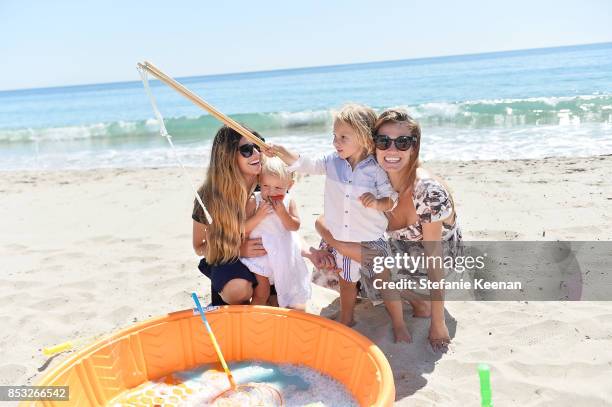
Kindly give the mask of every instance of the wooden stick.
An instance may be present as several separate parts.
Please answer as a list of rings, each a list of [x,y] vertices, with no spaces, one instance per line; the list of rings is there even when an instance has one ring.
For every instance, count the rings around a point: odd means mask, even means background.
[[[207,111],[213,116],[258,146],[263,149],[269,149],[268,145],[237,122],[219,111],[200,97],[172,78],[164,73],[148,61],[143,62],[145,63],[138,63],[138,67],[147,71],[198,106]]]

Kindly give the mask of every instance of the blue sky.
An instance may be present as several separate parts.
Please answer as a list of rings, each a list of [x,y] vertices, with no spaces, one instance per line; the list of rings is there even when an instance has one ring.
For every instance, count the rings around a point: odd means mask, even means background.
[[[135,63],[146,58],[174,76],[185,76],[400,59],[612,41],[612,2],[607,0],[514,0],[510,2],[492,1],[417,1],[399,0],[375,1],[355,0],[267,1],[182,1],[172,4],[167,1],[33,1],[1,0],[0,5],[0,90],[133,80],[138,80]]]

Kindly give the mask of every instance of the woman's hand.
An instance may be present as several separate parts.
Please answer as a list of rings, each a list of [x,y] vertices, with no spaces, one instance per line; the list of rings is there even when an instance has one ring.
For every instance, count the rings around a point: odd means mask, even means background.
[[[240,257],[259,257],[267,254],[267,253],[263,246],[262,239],[260,238],[256,238],[252,239],[246,239],[242,244],[240,248]]]
[[[434,352],[446,353],[451,342],[451,340],[447,326],[444,322],[436,323],[432,320],[429,331],[428,339],[432,348]]]

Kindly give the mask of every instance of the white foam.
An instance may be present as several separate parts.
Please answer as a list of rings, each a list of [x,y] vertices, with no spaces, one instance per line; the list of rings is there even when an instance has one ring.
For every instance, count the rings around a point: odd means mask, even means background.
[[[277,122],[280,127],[284,128],[301,127],[301,126],[324,125],[331,121],[332,111],[328,110],[307,110],[309,111],[289,112],[284,112],[270,113],[269,115]]]
[[[128,135],[132,133],[136,130],[139,123],[120,121],[112,123],[98,123],[80,126],[53,127],[41,128],[5,129],[0,130],[0,141],[17,142],[42,142],[51,142],[83,140],[97,138],[102,138],[110,136],[111,132],[115,135]]]
[[[311,405],[336,407],[337,406],[356,407],[357,403],[344,386],[330,377],[307,367],[291,365],[276,365],[283,375],[298,376],[308,385],[307,389],[301,388],[291,385],[284,387],[275,382],[261,385],[254,384],[255,392],[250,394],[243,391],[230,393],[232,405],[248,406],[255,399],[259,399],[261,405],[271,406],[280,393],[285,406],[290,407]],[[228,380],[224,373],[215,370],[197,371],[175,372],[173,376],[181,380],[183,385],[192,391],[192,395],[178,405],[187,407],[194,406],[210,405],[217,396],[229,389]],[[148,392],[150,396],[165,398],[173,393],[173,385],[167,384],[160,380],[159,382],[149,383],[130,392],[129,396],[143,395]],[[240,384],[241,378],[250,377],[263,377],[271,372],[270,364],[266,363],[252,362],[252,364],[233,369],[234,376]]]

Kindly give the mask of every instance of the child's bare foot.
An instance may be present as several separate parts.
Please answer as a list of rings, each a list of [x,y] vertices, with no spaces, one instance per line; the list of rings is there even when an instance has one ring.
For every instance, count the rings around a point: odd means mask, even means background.
[[[274,307],[279,307],[277,295],[270,295],[267,300],[265,305],[268,305]]]
[[[304,312],[306,311],[306,304],[295,304],[290,306],[287,308],[291,309]]]
[[[413,312],[413,317],[420,318],[431,318],[431,304],[429,301],[421,300],[417,300],[415,301],[410,301],[410,305],[412,306]]]
[[[411,343],[412,339],[410,334],[405,324],[401,324],[399,325],[394,325],[392,326],[395,339],[395,342],[398,343],[402,342]]]
[[[352,315],[347,317],[340,315],[337,319],[337,321],[349,327],[352,327],[357,324]]]
[[[250,302],[250,305],[267,305],[267,303],[268,299],[264,297],[259,297],[253,296]]]

